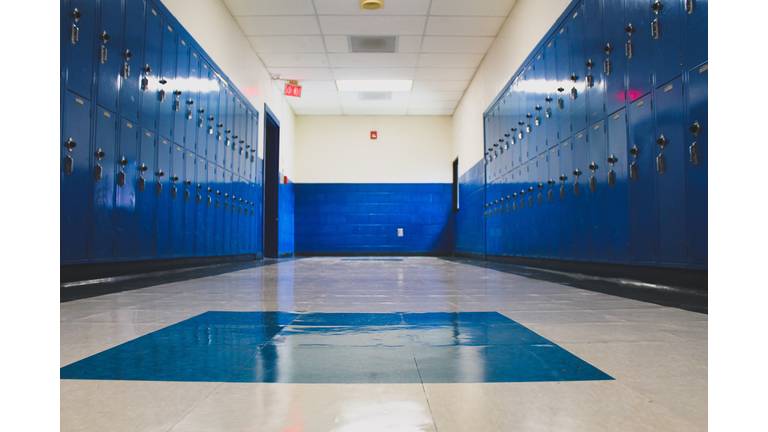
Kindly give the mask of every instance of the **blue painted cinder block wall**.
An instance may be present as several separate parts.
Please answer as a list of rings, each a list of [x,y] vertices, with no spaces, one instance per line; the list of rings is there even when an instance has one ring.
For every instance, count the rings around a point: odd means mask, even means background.
[[[484,224],[485,182],[485,165],[483,161],[479,161],[469,170],[459,177],[459,210],[455,215],[455,251],[464,253],[485,254],[485,228]]]
[[[294,233],[295,229],[294,220],[294,216],[295,184],[288,179],[288,183],[280,183],[278,193],[278,256],[282,257],[287,256],[292,256],[294,252]]]
[[[300,183],[295,185],[295,207],[296,252],[308,254],[315,252],[397,252],[450,254],[454,246],[454,236],[453,219],[451,215],[452,197],[451,184],[336,184]],[[398,228],[403,228],[403,236],[398,238]]]

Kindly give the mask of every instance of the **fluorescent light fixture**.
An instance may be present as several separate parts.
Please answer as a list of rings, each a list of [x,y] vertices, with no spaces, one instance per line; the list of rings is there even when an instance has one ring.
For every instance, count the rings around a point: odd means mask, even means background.
[[[413,80],[336,80],[337,88],[340,91],[369,91],[373,92],[396,91],[411,91]]]

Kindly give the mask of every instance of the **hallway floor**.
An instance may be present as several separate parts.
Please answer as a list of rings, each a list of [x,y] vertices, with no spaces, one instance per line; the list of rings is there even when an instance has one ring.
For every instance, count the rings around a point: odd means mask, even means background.
[[[500,264],[486,266],[480,261],[414,258],[308,258],[270,262],[266,265],[187,279],[157,278],[156,284],[123,282],[126,291],[60,303],[61,431],[469,431],[707,431],[708,314],[596,292],[539,277],[525,277]]]

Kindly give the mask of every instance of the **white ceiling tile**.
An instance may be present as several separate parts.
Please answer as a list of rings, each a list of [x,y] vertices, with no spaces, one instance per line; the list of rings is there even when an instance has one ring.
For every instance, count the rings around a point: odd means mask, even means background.
[[[421,51],[423,53],[477,53],[486,54],[495,39],[494,37],[469,37],[425,36]]]
[[[404,53],[417,53],[420,51],[422,36],[398,36],[398,43],[397,52]]]
[[[342,108],[338,100],[325,101],[309,100],[305,100],[302,98],[297,98],[287,97],[286,99],[292,107],[301,108]]]
[[[409,107],[407,115],[419,115],[440,116],[450,116],[454,114],[455,109],[410,109]]]
[[[505,18],[495,17],[438,17],[430,16],[425,35],[462,36],[496,36],[505,20]]]
[[[492,16],[507,17],[517,0],[474,0],[470,1],[464,0],[433,0],[430,12],[431,15],[445,15],[468,16]]]
[[[311,54],[289,53],[260,53],[260,57],[264,62],[267,67],[271,69],[275,67],[307,67],[311,68],[320,67],[329,67],[328,63],[327,54]]]
[[[283,68],[278,67],[274,68],[269,68],[270,73],[274,75],[280,74],[282,79],[303,81],[304,80],[334,80],[334,78],[330,68]]]
[[[394,101],[390,100],[382,101],[370,101],[352,100],[347,101],[340,101],[341,107],[345,110],[349,108],[394,108],[407,109],[409,105],[409,101]]]
[[[320,30],[315,16],[276,16],[260,17],[248,16],[246,17],[235,17],[236,20],[243,32],[247,36],[293,35],[313,35],[320,34]]]
[[[412,91],[411,94],[410,101],[459,101],[463,95],[463,91],[448,92],[416,91]]]
[[[324,101],[328,102],[333,101],[338,102],[339,98],[338,96],[339,92],[335,90],[331,91],[308,90],[302,86],[302,95],[300,99],[304,101]]]
[[[347,36],[324,36],[327,52],[332,53],[349,53],[349,41]]]
[[[434,80],[414,80],[412,91],[462,91],[466,89],[469,84],[469,81],[456,81]]]
[[[408,105],[409,109],[455,109],[459,102],[460,101],[410,101]]]
[[[418,35],[422,34],[426,18],[425,16],[340,16],[333,15],[319,17],[323,34],[330,35]]]
[[[270,0],[222,0],[233,16],[254,15],[311,15],[315,13],[311,0],[282,0],[278,1]]]
[[[303,91],[337,91],[336,84],[334,80],[328,80],[324,81],[303,81],[300,83],[302,87]]]
[[[463,81],[470,80],[474,75],[476,68],[417,68],[415,76],[415,79],[420,80],[461,80]]]
[[[385,0],[383,8],[375,11],[371,11],[360,9],[359,2],[355,0],[315,0],[315,5],[317,9],[317,13],[321,15],[369,15],[373,16],[378,15],[426,15],[429,8],[430,0]]]
[[[343,102],[344,101],[352,101],[359,100],[358,93],[359,92],[353,91],[339,91],[338,94],[338,99]]]
[[[265,53],[325,53],[322,36],[253,36],[248,38],[249,42],[256,52],[260,54]]]
[[[334,53],[328,55],[332,67],[336,68],[357,67],[415,67],[417,62],[418,54],[384,53]]]
[[[411,94],[411,92],[391,92],[392,94],[391,100],[396,101],[406,101],[410,100]]]
[[[343,115],[407,115],[407,108],[343,108]]]
[[[291,107],[293,110],[295,115],[342,115],[344,114],[341,108],[299,108]]]
[[[419,58],[418,65],[420,67],[466,67],[477,68],[485,54],[434,54],[422,53]]]
[[[356,79],[360,80],[367,79],[414,79],[416,72],[416,68],[333,68],[333,75],[336,80],[343,79]]]

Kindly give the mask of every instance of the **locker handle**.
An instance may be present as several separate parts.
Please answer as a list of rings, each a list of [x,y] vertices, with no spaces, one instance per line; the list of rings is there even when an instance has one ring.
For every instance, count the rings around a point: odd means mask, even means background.
[[[658,18],[657,18],[653,20],[651,25],[652,35],[654,39],[658,39],[659,37],[660,24],[659,23]]]
[[[140,168],[139,168],[141,172],[146,172],[148,170],[148,166],[147,168],[143,162]]]
[[[589,187],[592,192],[595,192],[596,188],[596,178],[593,176],[591,176],[589,182]]]
[[[603,47],[603,49],[606,54],[610,54],[611,50],[612,52],[612,48],[610,44],[610,42]]]
[[[124,172],[122,170],[118,173],[117,178],[117,185],[120,187],[124,187],[125,183],[126,176]]]
[[[70,155],[66,155],[64,159],[64,171],[65,175],[69,175],[72,173],[73,169],[73,159]]]
[[[611,165],[613,165],[617,162],[617,158],[612,154],[611,155],[607,160]]]
[[[690,14],[693,12],[694,4],[693,6],[694,0],[685,0],[685,8],[688,14]]]
[[[72,14],[72,18],[73,17],[75,21],[78,21],[82,16],[82,14],[83,13],[79,12],[77,8],[75,8]]]
[[[123,155],[118,163],[123,167],[125,167],[128,163],[128,162]]]
[[[637,164],[638,163],[634,162],[630,165],[630,177],[631,177],[633,181],[637,181],[638,177],[638,169]]]
[[[666,170],[666,159],[664,155],[660,153],[656,160],[657,162],[657,170],[660,174],[664,174]]]
[[[586,63],[585,65],[590,69],[592,69],[594,65],[594,63],[590,58]]]
[[[664,148],[668,142],[668,141],[664,135],[662,134],[656,141],[657,144],[661,146],[661,148]]]
[[[657,0],[656,2],[652,4],[651,8],[654,12],[659,13],[659,12],[663,7],[662,3],[661,2]]]
[[[631,41],[629,41],[626,43],[625,50],[626,55],[628,58],[632,58],[633,52],[633,46]]]
[[[631,36],[632,34],[635,30],[634,26],[631,23],[624,29],[627,34]]]
[[[701,130],[701,127],[698,121],[693,122],[695,123],[688,129],[694,134],[694,137],[698,137],[699,134]]]
[[[695,166],[698,165],[699,161],[699,150],[697,142],[694,142],[689,148],[690,155],[690,159],[691,163]]]
[[[138,180],[138,188],[139,192],[143,192],[145,188],[145,179],[142,177],[141,176]]]
[[[68,151],[72,152],[73,150],[77,145],[77,143],[70,137],[66,143],[66,148],[67,146]]]
[[[103,31],[101,39],[105,43],[109,41],[111,37],[106,31]]]
[[[611,187],[615,186],[615,174],[614,170],[610,170],[608,174],[608,183]]]
[[[72,24],[71,41],[72,44],[76,44],[79,40],[79,29],[76,24]]]
[[[629,151],[629,153],[633,155],[635,157],[637,157],[639,153],[639,150],[636,145],[634,146]]]

